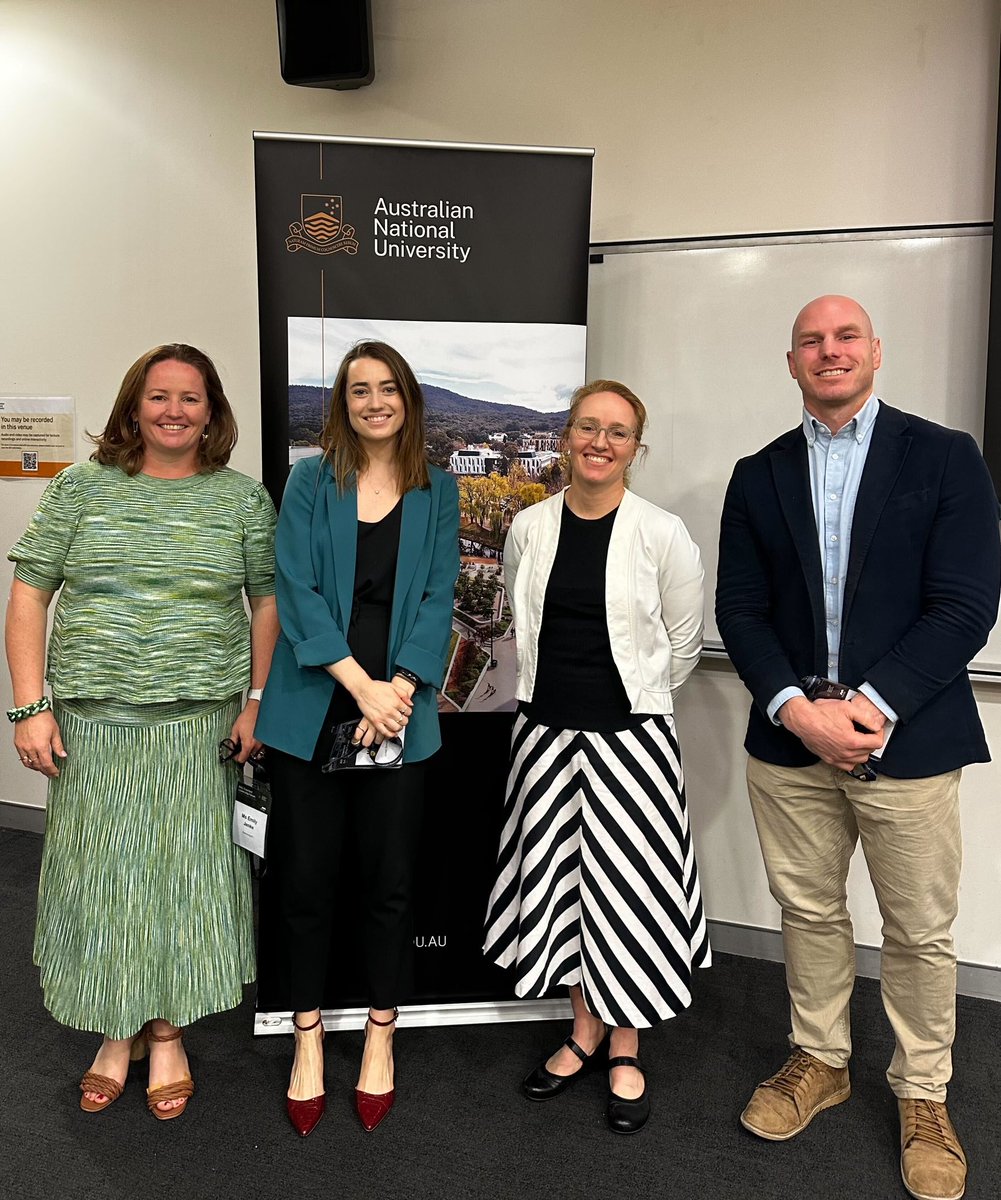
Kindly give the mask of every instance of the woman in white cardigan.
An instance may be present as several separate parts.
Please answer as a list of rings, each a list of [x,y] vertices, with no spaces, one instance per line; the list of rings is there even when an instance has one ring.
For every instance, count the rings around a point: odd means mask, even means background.
[[[703,628],[703,575],[699,552],[680,519],[627,491],[627,471],[642,446],[646,409],[630,389],[614,381],[598,379],[574,393],[564,436],[572,480],[565,491],[517,514],[505,545],[505,578],[517,636],[519,714],[515,724],[497,878],[488,907],[485,954],[501,966],[515,966],[517,995],[538,998],[560,985],[569,985],[575,1020],[570,1038],[527,1076],[521,1087],[529,1100],[547,1100],[565,1091],[581,1071],[609,1058],[608,1126],[616,1133],[635,1133],[645,1124],[651,1107],[638,1054],[639,1031],[689,1007],[693,967],[709,965],[710,955],[673,716],[673,696],[698,662]]]

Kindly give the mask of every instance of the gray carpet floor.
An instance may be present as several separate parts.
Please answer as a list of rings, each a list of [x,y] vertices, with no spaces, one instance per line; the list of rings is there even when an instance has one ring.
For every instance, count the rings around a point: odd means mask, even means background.
[[[237,1200],[310,1197],[387,1200],[652,1196],[738,1200],[880,1200],[905,1196],[898,1174],[896,1106],[883,1077],[893,1044],[874,981],[859,980],[853,1003],[853,1095],[848,1102],[818,1117],[801,1136],[786,1144],[764,1143],[741,1130],[737,1117],[754,1085],[784,1060],[787,1008],[780,965],[719,954],[713,968],[698,973],[696,1001],[689,1013],[644,1035],[641,1050],[648,1072],[654,1114],[637,1137],[617,1138],[604,1127],[605,1082],[601,1073],[589,1075],[553,1103],[529,1104],[517,1090],[521,1076],[565,1037],[566,1027],[549,1022],[410,1029],[402,1021],[396,1042],[397,1102],[393,1112],[373,1134],[364,1133],[353,1113],[350,1096],[361,1046],[361,1031],[326,1037],[328,1113],[309,1139],[298,1140],[285,1119],[283,1098],[292,1047],[287,1037],[252,1037],[253,996],[237,1010],[200,1021],[185,1034],[198,1090],[181,1120],[159,1123],[145,1111],[142,1063],[133,1068],[125,1093],[109,1110],[96,1116],[80,1112],[76,1084],[93,1057],[97,1038],[58,1026],[45,1012],[31,958],[31,941],[41,837],[0,829],[0,910],[4,921],[0,1058],[0,1196],[22,1200],[216,1197]],[[1001,1091],[1001,1004],[961,998],[950,1109],[971,1161],[969,1200],[1001,1197],[1001,1139],[998,1135],[998,1098]]]

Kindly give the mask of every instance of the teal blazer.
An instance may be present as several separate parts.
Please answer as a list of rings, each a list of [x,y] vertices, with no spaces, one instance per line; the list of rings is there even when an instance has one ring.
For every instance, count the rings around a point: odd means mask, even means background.
[[[328,464],[320,455],[300,460],[289,475],[280,512],[276,536],[276,597],[281,628],[256,725],[256,736],[267,745],[306,760],[312,759],[336,683],[324,668],[352,654],[346,639],[353,603],[357,538],[357,493],[352,487],[340,495]],[[425,684],[415,692],[405,740],[404,762],[424,760],[440,746],[436,691],[442,684],[451,632],[454,587],[459,568],[457,484],[452,476],[430,466],[430,489],[409,491],[404,495],[388,651],[389,671],[399,666],[415,673]]]

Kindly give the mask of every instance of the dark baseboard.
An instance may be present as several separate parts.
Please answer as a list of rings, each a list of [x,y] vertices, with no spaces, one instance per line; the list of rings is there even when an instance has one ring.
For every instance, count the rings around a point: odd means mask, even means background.
[[[39,833],[44,833],[45,821],[45,808],[13,801],[0,800],[0,828],[4,828]]]
[[[712,946],[721,952],[770,961],[780,962],[784,960],[781,935],[780,931],[708,919]],[[957,973],[957,994],[1001,1002],[1001,970],[994,966],[959,962]],[[869,978],[880,978],[880,952],[878,947],[856,945],[856,970],[859,975]]]

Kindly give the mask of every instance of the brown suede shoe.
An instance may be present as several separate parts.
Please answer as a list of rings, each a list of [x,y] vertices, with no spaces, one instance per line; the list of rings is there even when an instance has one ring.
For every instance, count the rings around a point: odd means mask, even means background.
[[[944,1103],[923,1099],[898,1099],[901,1133],[901,1176],[907,1191],[918,1200],[957,1200],[964,1195],[967,1171],[967,1161]]]
[[[776,1141],[788,1140],[802,1131],[818,1112],[841,1103],[850,1096],[849,1069],[831,1067],[797,1047],[779,1072],[758,1086],[740,1117],[741,1124],[749,1131],[764,1139]]]

